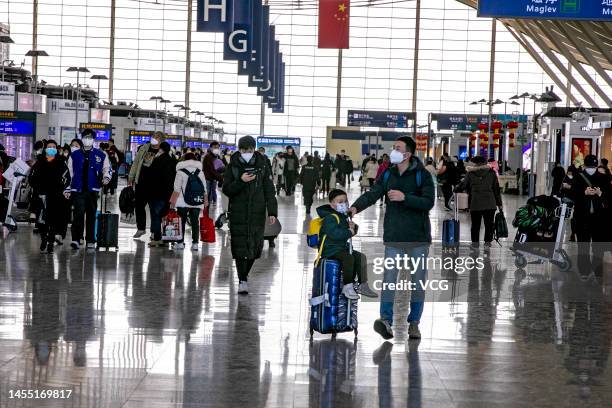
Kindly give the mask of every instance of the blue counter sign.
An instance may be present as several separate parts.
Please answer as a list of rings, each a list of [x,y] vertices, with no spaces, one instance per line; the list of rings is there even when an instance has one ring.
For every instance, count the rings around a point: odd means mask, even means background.
[[[612,0],[508,0],[504,1],[496,0],[478,0],[478,17],[485,17],[509,18],[526,19],[540,19],[597,20],[612,21]]]

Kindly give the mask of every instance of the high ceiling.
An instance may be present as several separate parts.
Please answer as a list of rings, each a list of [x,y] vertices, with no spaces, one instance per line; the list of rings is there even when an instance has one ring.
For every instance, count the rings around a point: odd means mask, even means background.
[[[545,46],[552,50],[565,56],[568,60],[572,57],[579,62],[593,66],[597,65],[606,70],[612,70],[612,23],[608,22],[582,21],[568,21],[500,19],[503,24],[511,28],[516,34],[521,33],[531,38],[541,48]],[[477,0],[457,0],[476,9]],[[570,58],[566,55],[571,53]]]

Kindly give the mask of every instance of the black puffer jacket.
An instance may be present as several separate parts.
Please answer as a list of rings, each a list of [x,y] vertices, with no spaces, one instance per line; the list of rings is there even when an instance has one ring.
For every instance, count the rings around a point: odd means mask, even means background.
[[[469,195],[469,207],[471,211],[494,210],[498,207],[502,207],[502,201],[499,184],[496,173],[486,164],[468,169],[467,174],[463,181],[458,185],[455,191],[460,192],[466,191]]]
[[[229,197],[229,212],[232,255],[234,259],[256,259],[260,257],[263,247],[265,226],[267,221],[267,216],[277,216],[277,202],[275,196],[275,190],[269,169],[263,156],[256,151],[248,164],[242,158],[240,153],[233,154],[225,171],[223,189],[223,193]],[[257,172],[257,177],[255,181],[248,183],[242,182],[241,177],[246,172]]]
[[[300,175],[300,183],[302,184],[304,192],[310,192],[314,193],[315,192],[319,177],[319,173],[317,171],[315,167],[311,162],[302,167]]]

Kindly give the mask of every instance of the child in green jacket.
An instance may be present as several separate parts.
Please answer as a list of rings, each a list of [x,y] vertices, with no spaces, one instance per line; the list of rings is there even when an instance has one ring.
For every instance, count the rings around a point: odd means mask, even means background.
[[[317,212],[323,221],[319,235],[323,245],[321,257],[339,261],[343,274],[343,294],[350,299],[358,299],[360,294],[369,297],[377,297],[376,293],[370,288],[367,282],[367,260],[365,255],[351,248],[349,241],[358,232],[358,226],[348,219],[347,214],[349,207],[347,194],[343,190],[335,189],[330,192],[329,197],[330,204],[318,207]],[[355,276],[358,277],[359,284],[356,292],[354,282]]]

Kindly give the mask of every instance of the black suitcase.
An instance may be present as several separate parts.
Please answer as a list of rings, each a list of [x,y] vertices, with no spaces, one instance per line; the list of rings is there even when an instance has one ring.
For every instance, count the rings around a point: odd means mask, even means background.
[[[108,211],[107,210],[107,200],[104,198],[104,205],[102,211],[99,212],[97,216],[97,248],[114,248],[118,249],[119,214],[114,214]],[[101,197],[101,202],[103,201]]]

